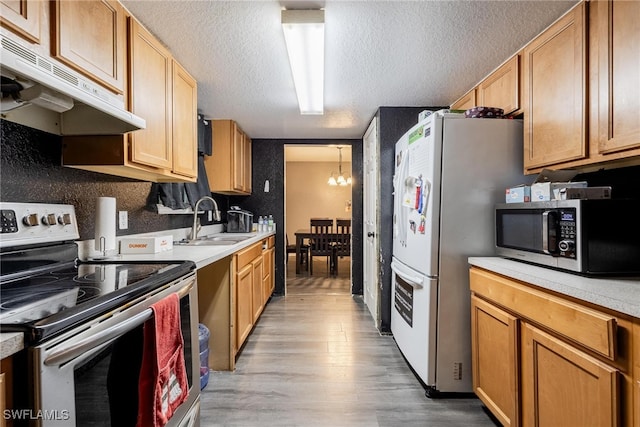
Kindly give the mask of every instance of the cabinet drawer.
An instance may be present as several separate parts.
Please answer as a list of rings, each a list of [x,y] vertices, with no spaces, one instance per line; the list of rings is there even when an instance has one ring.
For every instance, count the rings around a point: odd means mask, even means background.
[[[240,251],[235,254],[236,260],[236,271],[240,271],[242,268],[250,263],[257,257],[262,256],[262,241],[255,244]]]
[[[616,333],[617,323],[614,317],[577,304],[529,287],[516,282],[472,267],[470,271],[470,288],[474,293],[494,302],[517,314],[549,329],[611,360],[616,360]]]

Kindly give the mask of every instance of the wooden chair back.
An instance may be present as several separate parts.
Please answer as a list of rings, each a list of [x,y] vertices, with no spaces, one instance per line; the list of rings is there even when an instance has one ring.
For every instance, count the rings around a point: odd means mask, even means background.
[[[337,234],[335,239],[337,252],[337,256],[350,256],[351,230],[351,219],[336,219],[336,232]]]
[[[310,230],[311,234],[310,241],[310,250],[312,256],[330,256],[332,253],[332,244],[331,235],[333,232],[333,219],[322,219],[312,218],[310,221]]]

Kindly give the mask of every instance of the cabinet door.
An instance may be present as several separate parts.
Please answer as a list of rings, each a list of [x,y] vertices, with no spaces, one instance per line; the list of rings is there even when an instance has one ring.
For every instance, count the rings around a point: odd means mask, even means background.
[[[234,121],[233,126],[233,134],[232,136],[233,140],[232,157],[231,161],[232,163],[233,189],[239,191],[244,191],[245,187],[244,178],[245,178],[243,164],[245,160],[244,153],[245,146],[244,143],[244,134]]]
[[[274,287],[274,274],[275,248],[271,247],[265,251],[263,255],[264,263],[264,285],[263,289],[264,293],[264,302],[266,303],[273,291]]]
[[[172,138],[173,142],[173,172],[184,176],[197,177],[197,87],[195,79],[179,64],[173,60],[173,134]]]
[[[236,285],[237,289],[236,296],[236,352],[240,349],[246,338],[249,334],[253,324],[252,301],[253,273],[253,266],[248,264],[236,274]]]
[[[518,369],[519,322],[517,318],[472,295],[471,307],[472,325],[472,355],[473,389],[476,394],[504,426],[519,426],[519,392]]]
[[[29,41],[35,43],[39,44],[41,36],[41,8],[47,4],[40,0],[0,0],[0,24]]]
[[[510,114],[516,111],[520,108],[520,86],[519,55],[514,56],[484,80],[481,83],[478,88],[478,105],[485,106],[502,108],[505,115]]]
[[[130,36],[129,45],[130,83],[130,105],[132,112],[146,120],[146,128],[129,134],[131,139],[131,160],[136,163],[166,169],[172,169],[172,104],[171,100],[172,80],[172,57],[167,49],[134,19],[130,18],[129,32]]]
[[[596,152],[605,154],[633,148],[640,148],[640,27],[638,23],[640,19],[640,1],[592,1],[590,6],[595,20],[591,22],[593,36],[590,51],[590,61],[596,66],[591,93],[593,108],[597,110],[597,116],[594,120],[595,129],[590,137],[597,140]]]
[[[264,307],[264,299],[263,282],[264,278],[263,267],[263,258],[261,255],[252,262],[253,273],[252,290],[252,295],[253,305],[252,303],[253,315],[252,322],[254,325],[261,313]]]
[[[251,150],[252,146],[252,142],[250,137],[245,133],[243,138],[244,150],[244,157],[242,166],[243,172],[244,191],[249,194],[252,192],[252,162],[251,158],[252,152]]]
[[[467,110],[476,106],[477,106],[476,97],[476,89],[474,88],[452,104],[450,108],[456,110]]]
[[[108,0],[74,1],[58,0],[52,3],[52,55],[70,67],[86,75],[116,93],[120,94],[124,93],[125,77],[126,43],[125,15],[123,7],[116,1]]]
[[[550,27],[523,49],[524,81],[524,169],[532,169],[583,158],[587,155],[586,144],[586,28],[585,3],[582,2]]]
[[[538,329],[528,324],[523,324],[522,333],[522,404],[523,426],[592,426],[596,427],[615,426],[619,425],[619,409],[617,404],[620,390],[617,370]]]

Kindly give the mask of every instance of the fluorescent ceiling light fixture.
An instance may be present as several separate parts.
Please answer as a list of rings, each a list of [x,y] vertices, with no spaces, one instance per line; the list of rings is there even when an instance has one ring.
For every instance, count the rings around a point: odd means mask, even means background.
[[[301,114],[323,115],[324,67],[324,10],[282,10],[281,15],[281,20],[300,111]]]

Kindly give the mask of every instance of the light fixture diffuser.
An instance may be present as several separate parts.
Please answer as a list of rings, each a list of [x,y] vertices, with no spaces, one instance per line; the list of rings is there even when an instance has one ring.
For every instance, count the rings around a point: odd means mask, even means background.
[[[323,115],[324,69],[324,10],[282,10],[281,15],[281,20],[295,87],[301,115]]]

